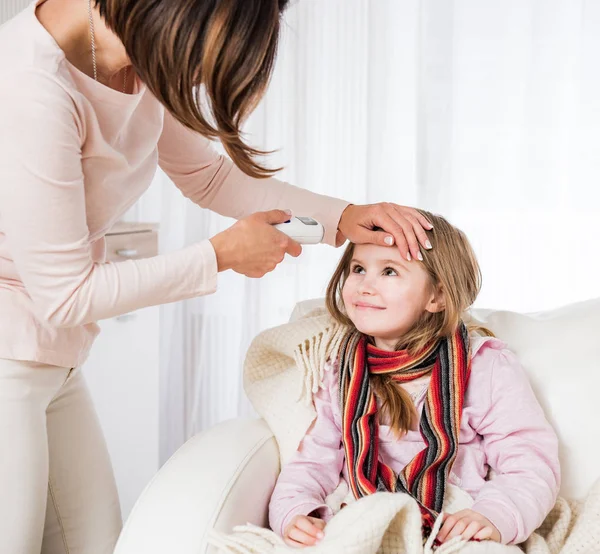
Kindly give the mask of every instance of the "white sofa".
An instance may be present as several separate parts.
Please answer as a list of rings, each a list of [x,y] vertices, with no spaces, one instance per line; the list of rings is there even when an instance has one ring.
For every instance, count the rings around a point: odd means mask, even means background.
[[[216,552],[206,541],[211,528],[226,531],[247,522],[266,526],[268,502],[279,471],[278,448],[270,431],[263,420],[240,419],[224,423],[191,439],[161,469],[139,499],[126,524],[114,554],[200,554]],[[561,439],[561,460],[563,475],[561,494],[568,498],[582,498],[593,482],[600,477],[600,316],[600,298],[539,314],[521,314],[502,311],[476,310],[473,315],[488,326],[518,354],[529,375],[538,397]],[[322,304],[321,300],[300,303],[292,315],[293,319]]]

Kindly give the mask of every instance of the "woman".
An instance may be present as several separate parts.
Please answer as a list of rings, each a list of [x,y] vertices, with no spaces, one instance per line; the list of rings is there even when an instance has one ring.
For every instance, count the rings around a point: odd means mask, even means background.
[[[431,226],[416,210],[389,204],[355,206],[278,182],[255,159],[258,152],[242,142],[240,126],[264,93],[273,67],[285,0],[39,0],[0,30],[0,382],[0,438],[5,453],[0,457],[0,534],[3,551],[18,553],[112,553],[121,524],[113,475],[101,432],[79,370],[98,331],[96,321],[144,307],[209,294],[215,291],[218,272],[228,269],[256,278],[274,269],[286,253],[298,257],[301,247],[272,227],[290,217],[285,209],[320,220],[326,228],[325,242],[338,247],[345,241],[396,244],[405,257],[420,257],[418,241],[427,248],[424,229]],[[180,251],[144,260],[104,264],[104,234],[148,187],[159,164],[185,196],[201,206],[241,220],[226,231]],[[220,139],[233,162],[214,154],[208,139]]]

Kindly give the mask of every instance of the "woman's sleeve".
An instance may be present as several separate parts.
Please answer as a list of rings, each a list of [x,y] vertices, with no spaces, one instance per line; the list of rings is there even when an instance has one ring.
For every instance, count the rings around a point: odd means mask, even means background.
[[[344,461],[344,453],[340,425],[336,415],[337,411],[334,406],[331,391],[332,384],[336,379],[336,371],[330,370],[325,373],[325,386],[313,397],[317,416],[313,424],[303,439],[298,450],[289,462],[283,466],[272,496],[269,508],[269,519],[271,528],[281,536],[293,518],[298,515],[308,515],[314,512],[325,521],[333,516],[331,509],[324,503],[326,499],[338,486]]]
[[[490,374],[489,396],[481,399],[481,404],[485,403],[483,417],[476,430],[483,438],[482,445],[489,465],[496,475],[482,487],[471,509],[482,514],[498,528],[503,544],[517,544],[527,539],[541,524],[555,503],[560,485],[560,468],[558,454],[558,440],[533,392],[525,372],[515,355],[506,349],[494,352],[496,356]]]
[[[20,74],[9,86],[0,85],[0,223],[6,244],[27,293],[31,297],[36,315],[43,324],[58,327],[72,327],[111,317],[144,307],[193,297],[213,292],[216,288],[217,266],[215,253],[209,240],[173,253],[142,260],[103,264],[93,262],[87,219],[81,144],[86,131],[72,98],[62,85],[45,73],[33,72]]]
[[[295,215],[312,217],[324,225],[325,231],[323,242],[335,246],[338,226],[342,213],[349,204],[342,200],[318,194],[296,187],[273,178],[257,179],[247,176],[227,158],[217,154],[210,141],[201,135],[184,127],[166,111],[163,131],[159,144],[159,163],[161,167],[185,196],[197,204],[223,215],[239,219],[247,216],[255,212],[273,209],[291,209]]]

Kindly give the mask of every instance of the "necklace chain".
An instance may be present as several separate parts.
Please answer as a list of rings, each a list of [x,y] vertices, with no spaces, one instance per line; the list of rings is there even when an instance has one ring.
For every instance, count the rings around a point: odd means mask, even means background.
[[[91,45],[92,56],[93,72],[94,80],[98,81],[97,59],[96,50],[95,31],[95,27],[93,17],[92,0],[88,0],[88,10],[89,22]],[[128,74],[128,69],[129,68],[125,67],[124,72],[123,87],[122,92],[125,93],[127,84]]]

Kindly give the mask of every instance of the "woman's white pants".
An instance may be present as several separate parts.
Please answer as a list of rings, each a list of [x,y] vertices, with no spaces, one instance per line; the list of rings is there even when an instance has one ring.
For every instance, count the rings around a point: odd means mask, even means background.
[[[0,359],[0,553],[17,554],[112,554],[122,525],[121,515],[115,481],[106,445],[94,407],[80,369],[64,368],[37,363]]]

